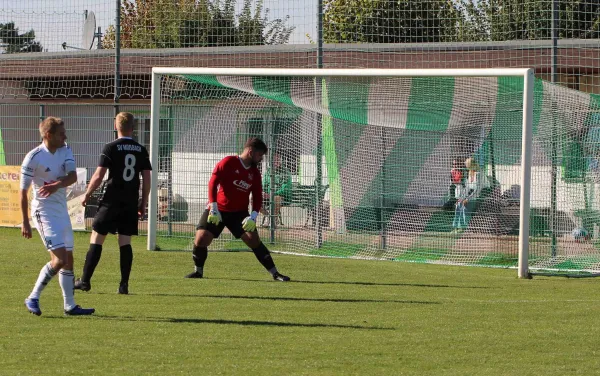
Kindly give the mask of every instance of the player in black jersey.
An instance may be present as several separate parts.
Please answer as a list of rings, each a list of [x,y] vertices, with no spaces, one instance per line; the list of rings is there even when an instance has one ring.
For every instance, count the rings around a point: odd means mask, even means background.
[[[128,294],[128,285],[133,259],[133,254],[131,244],[131,235],[138,235],[138,217],[144,216],[150,189],[150,178],[152,169],[146,148],[135,141],[131,138],[134,128],[134,117],[131,113],[121,112],[115,118],[115,128],[118,134],[118,139],[105,145],[101,154],[99,164],[89,184],[82,203],[84,207],[92,194],[101,184],[107,169],[109,174],[104,195],[100,201],[98,209],[93,222],[89,249],[86,258],[82,276],[75,282],[75,289],[86,291],[91,289],[91,279],[95,269],[101,257],[103,243],[108,233],[118,233],[118,241],[120,249],[120,257],[121,279],[118,294]],[[139,205],[140,174],[142,178],[142,197]]]

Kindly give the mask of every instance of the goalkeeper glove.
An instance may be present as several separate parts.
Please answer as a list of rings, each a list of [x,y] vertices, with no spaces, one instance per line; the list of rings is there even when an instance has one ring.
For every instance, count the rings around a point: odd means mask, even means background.
[[[215,202],[214,202],[210,204],[209,214],[208,217],[207,222],[216,226],[222,221],[221,213],[219,212],[217,203]]]
[[[257,211],[253,211],[250,216],[246,217],[243,221],[242,224],[244,231],[248,232],[252,232],[256,230],[256,219],[258,215]]]

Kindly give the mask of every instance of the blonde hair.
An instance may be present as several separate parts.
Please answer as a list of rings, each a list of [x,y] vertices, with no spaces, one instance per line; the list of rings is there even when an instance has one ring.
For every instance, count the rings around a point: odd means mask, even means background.
[[[470,170],[479,171],[479,166],[477,162],[472,158],[467,158],[465,161],[465,167],[466,167]]]
[[[134,115],[130,113],[126,112],[121,112],[116,115],[115,120],[115,124],[118,130],[122,132],[132,132],[134,129]]]
[[[55,134],[57,130],[60,126],[64,126],[64,122],[61,118],[53,117],[46,117],[39,125],[39,131],[42,138],[46,138],[45,137],[47,133],[54,134]]]

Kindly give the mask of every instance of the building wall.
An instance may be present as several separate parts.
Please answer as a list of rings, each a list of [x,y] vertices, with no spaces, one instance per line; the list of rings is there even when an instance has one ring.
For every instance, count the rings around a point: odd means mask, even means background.
[[[68,138],[67,142],[73,151],[78,167],[88,168],[88,179],[96,168],[102,147],[106,143],[115,139],[114,124],[114,107],[111,105],[68,103],[59,104],[39,102],[26,104],[18,103],[0,103],[0,121],[6,161],[7,165],[20,165],[26,154],[41,142],[41,138],[38,128],[41,119],[47,116],[54,116],[64,119]],[[144,105],[143,109],[149,107]]]

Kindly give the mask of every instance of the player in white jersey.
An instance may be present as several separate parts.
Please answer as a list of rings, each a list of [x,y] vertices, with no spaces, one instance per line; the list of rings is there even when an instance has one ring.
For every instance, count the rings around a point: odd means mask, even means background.
[[[64,310],[66,315],[91,315],[96,310],[83,308],[75,304],[74,297],[73,250],[73,232],[67,208],[66,195],[66,188],[77,181],[75,162],[72,151],[65,143],[67,138],[64,123],[60,118],[48,117],[40,123],[39,130],[43,140],[41,144],[26,155],[21,168],[20,198],[23,221],[22,226],[22,236],[29,239],[33,236],[29,221],[28,198],[28,189],[33,183],[33,199],[31,205],[31,217],[45,245],[51,256],[51,261],[43,267],[31,293],[25,301],[25,305],[30,313],[40,316],[42,312],[38,304],[41,292],[53,277],[58,273],[64,300]]]

